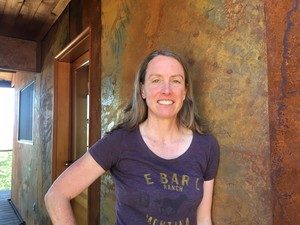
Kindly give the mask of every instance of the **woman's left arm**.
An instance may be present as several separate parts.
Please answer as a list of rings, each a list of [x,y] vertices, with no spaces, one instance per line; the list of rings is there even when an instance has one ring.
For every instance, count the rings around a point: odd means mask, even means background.
[[[214,179],[208,181],[204,181],[203,188],[203,198],[197,210],[197,225],[212,225],[211,212],[212,203],[213,191],[214,183]]]

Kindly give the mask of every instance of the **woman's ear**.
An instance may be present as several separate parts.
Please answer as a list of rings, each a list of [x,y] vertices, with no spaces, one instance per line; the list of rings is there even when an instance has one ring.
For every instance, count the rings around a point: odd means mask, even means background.
[[[146,99],[144,88],[144,86],[141,82],[141,91],[140,89],[141,97],[144,99]]]

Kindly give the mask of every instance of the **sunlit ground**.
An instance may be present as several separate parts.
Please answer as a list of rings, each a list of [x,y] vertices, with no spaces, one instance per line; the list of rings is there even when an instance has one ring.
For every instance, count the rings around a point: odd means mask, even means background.
[[[11,175],[12,169],[11,171],[12,161],[12,153],[11,151],[7,152],[8,151],[4,152],[0,151],[0,190],[7,190],[11,189]]]
[[[12,154],[12,152],[6,150],[12,150],[13,142],[13,134],[14,118],[15,114],[14,109],[14,88],[0,88],[0,190],[6,190],[11,189]]]
[[[14,89],[12,88],[0,88],[0,150],[3,150],[12,149],[13,138],[13,134],[14,116],[15,116],[14,109],[14,103],[15,105],[14,98]]]

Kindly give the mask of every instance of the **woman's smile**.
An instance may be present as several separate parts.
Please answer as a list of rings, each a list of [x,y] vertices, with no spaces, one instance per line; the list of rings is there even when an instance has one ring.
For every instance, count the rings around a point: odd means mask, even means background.
[[[157,102],[162,105],[172,105],[174,102],[175,101],[169,100],[158,100]]]

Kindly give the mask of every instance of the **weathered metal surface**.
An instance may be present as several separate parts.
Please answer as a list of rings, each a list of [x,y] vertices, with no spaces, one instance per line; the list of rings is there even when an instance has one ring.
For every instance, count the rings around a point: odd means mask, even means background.
[[[299,0],[278,1],[275,5],[273,1],[267,0],[265,4],[266,11],[267,33],[268,59],[269,97],[270,134],[272,171],[271,175],[272,179],[273,209],[273,213],[274,225],[282,225],[280,224],[294,225],[299,224],[300,218],[300,199],[299,195],[300,185],[299,168],[300,148],[300,46],[300,4]]]
[[[31,81],[35,80],[34,99],[34,104],[33,145],[17,142],[17,132],[18,116],[16,115],[15,132],[13,154],[12,195],[12,199],[26,223],[32,225],[46,225],[50,223],[44,204],[43,198],[47,190],[52,182],[51,177],[52,159],[51,161],[52,149],[52,139],[53,87],[53,60],[55,55],[69,42],[68,37],[68,12],[66,12],[52,28],[42,43],[43,61],[42,73],[17,72],[14,78],[14,82],[16,91],[16,109],[18,109],[18,100],[19,90]]]
[[[37,50],[38,52],[37,46],[37,42],[24,40],[20,39],[3,36],[0,36],[0,68],[5,69],[14,70],[33,71],[37,71]]]
[[[221,160],[219,172],[216,184],[213,211],[214,224],[267,224],[272,224],[270,173],[270,163],[268,113],[267,63],[265,37],[266,31],[263,0],[250,1],[195,1],[175,1],[170,0],[136,1],[132,0],[120,1],[111,1],[103,0],[102,5],[102,72],[103,76],[102,89],[102,130],[105,131],[111,128],[116,122],[124,105],[130,96],[134,75],[139,64],[144,56],[154,49],[161,48],[167,48],[176,51],[185,57],[189,64],[192,74],[194,89],[198,107],[203,118],[209,123],[221,146]],[[112,195],[113,187],[109,178],[105,178],[102,183],[102,225],[112,224],[111,214],[114,202]]]
[[[130,95],[135,72],[143,57],[155,48],[167,48],[177,51],[188,61],[192,75],[196,100],[201,115],[210,125],[221,146],[221,159],[219,172],[216,181],[213,211],[214,224],[268,225],[273,224],[293,224],[300,220],[297,206],[299,185],[295,180],[299,173],[297,161],[299,157],[299,95],[299,36],[299,0],[293,0],[277,2],[257,0],[251,1],[218,1],[202,0],[178,1],[166,0],[140,1],[132,0],[116,1],[102,0],[102,19],[101,64],[102,70],[101,117],[102,133],[110,129],[117,121],[124,106]],[[64,15],[44,41],[43,50],[43,59],[44,65],[41,74],[27,73],[18,73],[15,81],[17,90],[29,80],[36,79],[37,96],[35,100],[35,135],[36,143],[32,146],[15,143],[13,193],[13,200],[28,224],[48,224],[42,198],[50,184],[52,139],[51,135],[52,121],[53,58],[68,41],[68,19]],[[113,225],[115,200],[113,184],[110,176],[106,175],[102,180],[101,195],[101,225]],[[271,200],[271,188],[270,175],[272,175],[273,193],[273,204]],[[272,219],[272,203],[274,206]]]

